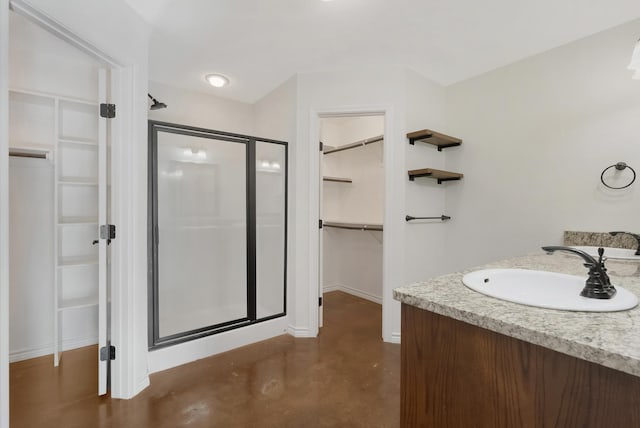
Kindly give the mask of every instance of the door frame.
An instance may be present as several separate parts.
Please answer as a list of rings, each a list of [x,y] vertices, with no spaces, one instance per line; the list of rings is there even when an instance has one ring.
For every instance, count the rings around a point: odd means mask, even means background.
[[[309,328],[312,335],[318,335],[320,310],[318,305],[320,294],[320,267],[319,258],[321,229],[317,228],[320,218],[319,206],[320,190],[320,151],[316,148],[320,139],[320,118],[380,115],[384,117],[384,143],[383,152],[385,192],[384,204],[383,231],[382,330],[383,341],[399,343],[399,335],[393,331],[393,318],[400,315],[395,307],[392,292],[394,286],[393,279],[398,277],[398,271],[402,268],[399,264],[403,257],[401,241],[402,233],[402,223],[396,220],[401,218],[404,205],[404,193],[397,190],[401,188],[401,183],[398,183],[397,162],[403,159],[396,153],[399,149],[393,136],[395,135],[393,106],[385,105],[370,105],[364,106],[311,109],[309,121],[309,144],[312,149],[309,152],[309,185],[308,189],[309,219],[309,231],[308,264],[309,268],[308,287]]]
[[[9,227],[9,192],[8,181],[9,177],[8,148],[8,126],[9,122],[8,107],[8,91],[9,9],[9,0],[0,0],[0,428],[9,428],[9,241],[8,237]]]
[[[111,397],[116,398],[132,398],[150,383],[147,372],[140,373],[140,356],[135,347],[135,337],[139,330],[146,331],[146,325],[140,326],[140,317],[136,315],[134,304],[140,300],[133,284],[138,277],[138,270],[130,259],[132,254],[142,254],[142,260],[146,260],[146,224],[140,224],[134,214],[138,211],[139,189],[131,183],[138,183],[134,166],[140,157],[146,159],[146,146],[139,144],[140,123],[146,124],[146,109],[144,116],[140,113],[142,102],[146,106],[148,100],[138,101],[138,92],[146,93],[146,88],[140,88],[137,83],[139,70],[137,65],[113,57],[69,29],[45,13],[33,7],[26,0],[0,0],[0,237],[8,236],[9,219],[8,182],[8,68],[9,31],[8,26],[10,10],[20,14],[53,34],[105,64],[111,72],[110,86],[111,98],[117,105],[117,115],[111,126],[111,178],[111,210],[112,222],[118,226],[118,237],[111,249],[111,341],[117,348],[117,358],[111,363]],[[9,279],[9,256],[8,239],[0,239],[0,428],[9,428],[9,336],[8,313]],[[146,274],[146,264],[141,270]]]

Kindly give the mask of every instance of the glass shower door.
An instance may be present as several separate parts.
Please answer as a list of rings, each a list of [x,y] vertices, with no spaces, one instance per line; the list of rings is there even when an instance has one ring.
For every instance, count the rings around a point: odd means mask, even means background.
[[[155,345],[215,328],[248,321],[247,243],[247,186],[248,140],[166,128],[160,128],[155,135],[156,176],[155,239],[158,272],[154,299],[155,309],[154,329]]]

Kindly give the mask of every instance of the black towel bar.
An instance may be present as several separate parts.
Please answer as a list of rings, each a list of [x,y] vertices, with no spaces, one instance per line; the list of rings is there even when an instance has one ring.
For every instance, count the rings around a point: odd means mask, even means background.
[[[408,222],[414,220],[440,220],[444,221],[452,219],[451,218],[450,216],[443,215],[439,216],[429,217],[416,217],[408,215],[406,215],[405,220]]]

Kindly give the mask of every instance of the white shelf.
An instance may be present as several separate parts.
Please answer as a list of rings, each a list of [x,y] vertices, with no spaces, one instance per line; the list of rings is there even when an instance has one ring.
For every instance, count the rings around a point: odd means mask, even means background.
[[[77,266],[81,266],[94,265],[98,263],[97,256],[90,255],[92,256],[77,256],[59,257],[58,263],[57,265],[59,268]]]
[[[16,88],[10,88],[8,92],[12,93],[37,97],[53,99],[74,103],[83,104],[91,106],[98,106],[98,100],[92,100],[72,97],[50,93],[44,92],[33,91],[28,89]]]
[[[85,138],[65,137],[63,138],[61,137],[57,139],[59,143],[64,144],[91,146],[98,146],[98,144],[97,140],[93,139]]]
[[[98,224],[98,220],[97,217],[74,217],[70,216],[64,217],[59,217],[58,225],[64,226],[65,225],[75,225]]]
[[[85,186],[98,186],[97,178],[91,177],[59,177],[58,184],[64,185]]]
[[[97,296],[91,296],[87,297],[73,299],[68,299],[60,301],[58,307],[58,311],[62,311],[66,310],[75,309],[85,308],[98,305],[98,300]]]

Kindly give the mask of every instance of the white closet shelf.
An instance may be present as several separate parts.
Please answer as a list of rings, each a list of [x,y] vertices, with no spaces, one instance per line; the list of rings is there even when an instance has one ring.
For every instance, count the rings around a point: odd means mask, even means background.
[[[357,230],[364,230],[383,231],[383,225],[381,224],[362,223],[342,222],[337,222],[323,221],[323,227],[327,227],[344,229]]]
[[[98,296],[89,296],[87,297],[72,299],[64,299],[60,301],[58,307],[58,311],[73,309],[77,309],[89,307],[98,305]]]
[[[76,137],[62,136],[61,135],[58,139],[59,144],[60,143],[67,144],[80,144],[85,145],[96,146],[98,145],[98,141],[96,139]]]
[[[65,139],[58,139],[59,146],[63,146],[68,148],[90,150],[97,150],[98,146],[98,142],[89,139],[81,141]]]
[[[49,99],[53,102],[54,99],[58,99],[58,100],[72,103],[83,104],[91,106],[97,106],[98,102],[97,100],[93,100],[78,98],[71,97],[57,94],[42,92],[34,91],[26,89],[16,88],[10,88],[9,92],[14,94],[25,95]]]
[[[98,263],[97,256],[68,256],[66,257],[60,257],[58,263],[58,267],[81,266],[90,265],[94,265]]]
[[[58,184],[68,185],[81,186],[97,186],[98,184],[97,178],[93,177],[59,177]]]
[[[58,225],[67,225],[90,224],[97,224],[98,222],[97,217],[82,217],[78,216],[78,217],[73,216],[59,217]]]

